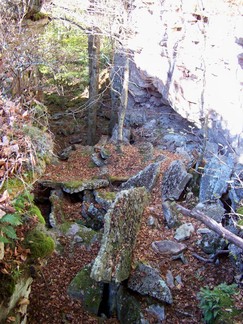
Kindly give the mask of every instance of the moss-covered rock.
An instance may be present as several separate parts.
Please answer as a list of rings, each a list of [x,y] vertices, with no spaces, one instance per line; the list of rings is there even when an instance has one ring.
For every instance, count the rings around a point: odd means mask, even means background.
[[[26,190],[21,194],[14,200],[14,207],[19,215],[21,216],[22,215],[30,217],[37,217],[39,223],[44,224],[45,224],[45,220],[40,210],[34,203],[34,197],[30,192]]]
[[[65,221],[65,214],[63,210],[63,193],[61,189],[56,189],[51,191],[50,197],[49,199],[51,203],[51,212],[49,216],[49,225],[54,228],[55,228],[58,223],[61,223]]]
[[[112,278],[115,282],[120,282],[127,279],[130,273],[133,248],[135,244],[137,233],[140,227],[143,211],[148,202],[148,195],[147,190],[143,187],[141,187],[122,191],[118,194],[115,201],[105,216],[104,233],[100,250],[93,265],[91,273],[91,277],[97,281],[111,282]]]
[[[26,237],[24,242],[26,247],[30,249],[31,255],[31,257],[35,259],[40,258],[44,258],[51,255],[53,252],[55,248],[55,243],[53,239],[45,233],[40,230],[36,228],[35,229],[29,232]]]
[[[46,223],[44,218],[40,210],[36,205],[32,205],[29,211],[29,214],[32,216],[36,216],[38,220],[39,223],[44,224]]]
[[[65,222],[59,226],[59,229],[67,236],[71,237],[75,240],[88,246],[92,244],[96,241],[102,240],[101,239],[102,234],[93,230],[92,229],[80,224],[71,222]]]
[[[98,315],[98,313],[101,301],[102,301],[104,283],[98,283],[92,279],[90,277],[91,265],[87,265],[79,272],[71,282],[69,286],[67,291],[70,296],[77,299],[82,300],[85,307],[89,312],[93,314]]]
[[[64,183],[62,187],[63,187],[63,191],[64,191],[71,194],[81,192],[85,190],[92,190],[104,187],[108,187],[109,185],[109,181],[105,179],[92,179],[90,180],[79,180],[67,182]]]
[[[103,208],[107,211],[110,207],[112,203],[113,203],[116,197],[116,193],[115,192],[107,191],[94,191],[95,201]]]
[[[14,279],[11,275],[5,274],[0,274],[0,283],[1,281],[0,290],[0,302],[6,302],[6,300],[8,301],[10,297],[13,293],[15,288],[15,283]]]
[[[120,323],[133,324],[137,324],[142,323],[143,316],[141,310],[141,306],[138,300],[132,295],[129,292],[125,287],[121,286],[120,287],[117,294],[117,317],[120,322]]]

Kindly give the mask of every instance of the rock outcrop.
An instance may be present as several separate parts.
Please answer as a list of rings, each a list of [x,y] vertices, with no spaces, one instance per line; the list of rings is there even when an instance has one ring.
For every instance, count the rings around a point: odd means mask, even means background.
[[[231,142],[239,152],[242,140],[243,120],[237,117],[243,114],[241,83],[243,78],[242,63],[242,27],[243,19],[241,14],[242,2],[236,1],[199,2],[195,0],[185,1],[164,0],[162,4],[156,1],[150,1],[148,6],[142,1],[136,1],[136,7],[133,11],[134,23],[136,31],[135,35],[129,44],[135,52],[134,60],[135,64],[131,65],[132,72],[130,85],[131,89],[129,101],[131,109],[146,108],[146,104],[152,107],[168,104],[183,117],[193,122],[200,128],[207,125],[213,132],[220,144],[223,136],[231,138]],[[145,30],[144,26],[150,26]]]

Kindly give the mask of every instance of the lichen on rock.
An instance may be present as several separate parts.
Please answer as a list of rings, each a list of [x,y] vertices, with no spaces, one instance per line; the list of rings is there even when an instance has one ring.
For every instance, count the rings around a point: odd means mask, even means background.
[[[131,266],[132,253],[136,240],[137,233],[140,227],[143,211],[148,202],[148,193],[144,187],[136,188],[122,191],[118,194],[114,203],[107,213],[105,217],[104,231],[101,248],[96,258],[91,271],[91,277],[97,281],[109,282],[113,280],[116,282],[121,282],[129,277]]]

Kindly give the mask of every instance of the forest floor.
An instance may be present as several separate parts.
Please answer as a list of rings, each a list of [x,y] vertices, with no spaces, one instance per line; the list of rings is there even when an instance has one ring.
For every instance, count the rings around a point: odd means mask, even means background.
[[[184,264],[179,260],[171,260],[169,256],[161,256],[150,247],[153,241],[173,239],[175,230],[166,227],[161,209],[161,180],[164,172],[171,162],[179,157],[169,152],[155,151],[155,156],[161,154],[167,157],[162,164],[160,178],[152,192],[149,206],[145,209],[133,257],[133,266],[138,261],[143,261],[160,270],[161,275],[164,280],[169,269],[174,277],[180,275],[182,282],[175,285],[171,290],[174,301],[172,305],[165,306],[166,319],[164,323],[170,324],[193,323],[203,323],[202,314],[198,306],[199,302],[197,295],[201,287],[207,286],[212,287],[224,282],[228,284],[233,283],[235,272],[234,267],[229,258],[225,256],[221,257],[218,265],[202,262],[191,255],[195,252],[205,257],[198,247],[197,242],[200,238],[200,234],[197,234],[197,229],[205,226],[198,221],[184,217],[179,220],[183,223],[189,222],[194,225],[195,231],[190,238],[184,242],[188,247],[184,254],[188,262]],[[62,247],[62,252],[56,252],[46,260],[46,264],[36,274],[32,287],[30,299],[28,322],[32,324],[59,324],[70,323],[74,324],[99,323],[119,323],[116,318],[100,319],[87,313],[84,308],[81,301],[70,298],[67,294],[67,289],[71,281],[82,267],[94,260],[99,250],[99,244],[95,243],[88,249],[83,245],[73,245],[66,236],[61,236],[57,238]],[[91,178],[99,173],[99,167],[90,168],[89,157],[81,154],[79,150],[73,151],[68,160],[49,165],[43,179],[59,181],[66,181],[81,178]],[[138,149],[136,145],[123,146],[123,154],[118,154],[113,146],[108,146],[112,153],[107,165],[109,174],[120,176],[130,176],[135,174],[151,162],[145,163],[139,156]],[[81,218],[81,203],[72,201],[67,198],[64,204],[65,215],[69,215],[67,220],[74,221]],[[53,127],[56,143],[56,152],[64,147],[69,141],[71,136],[64,136],[57,133],[57,128]],[[157,220],[157,224],[154,228],[148,225],[148,219],[151,215]],[[242,296],[238,294],[235,298],[238,307],[243,307]],[[150,316],[149,323],[159,323]],[[187,207],[192,208],[182,201],[181,204]]]

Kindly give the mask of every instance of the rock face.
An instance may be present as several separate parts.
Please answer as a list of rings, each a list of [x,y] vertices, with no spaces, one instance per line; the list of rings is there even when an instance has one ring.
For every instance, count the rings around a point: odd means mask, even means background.
[[[130,277],[128,283],[128,287],[133,290],[140,293],[142,295],[148,295],[159,300],[168,304],[172,304],[173,300],[170,290],[166,284],[162,279],[158,270],[147,265],[140,263]]]
[[[145,106],[144,101],[148,102],[148,94],[152,95],[157,90],[161,96],[153,96],[153,105],[165,103],[169,105],[182,116],[196,123],[200,128],[207,117],[209,126],[220,139],[219,133],[223,134],[228,129],[234,145],[241,147],[243,120],[237,117],[243,113],[241,85],[243,75],[242,64],[242,31],[243,17],[239,14],[241,10],[241,1],[226,1],[222,0],[202,3],[195,0],[183,1],[178,0],[150,1],[147,8],[143,1],[138,0],[133,11],[134,22],[136,27],[136,33],[131,42],[131,48],[135,50],[134,65],[139,69],[133,69],[131,74],[132,78],[130,85],[131,89],[130,102],[130,107]],[[238,143],[234,142],[234,135],[241,139]],[[142,96],[142,88],[147,90]],[[140,75],[140,83],[136,82]],[[146,30],[143,26],[151,27]]]
[[[192,175],[188,173],[187,172],[185,167],[181,160],[176,160],[171,163],[167,171],[165,172],[162,183],[162,198],[164,201],[168,199],[173,199],[178,200],[184,189],[187,184],[192,177]]]
[[[91,277],[97,281],[109,282],[113,280],[116,282],[120,282],[128,278],[130,273],[132,252],[136,239],[137,233],[140,227],[141,219],[143,211],[148,202],[148,196],[146,188],[142,187],[122,191],[118,194],[113,204],[105,216],[104,233],[100,250],[94,262],[91,273]]]

